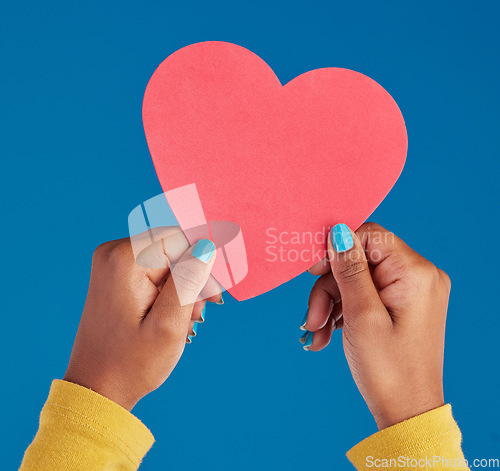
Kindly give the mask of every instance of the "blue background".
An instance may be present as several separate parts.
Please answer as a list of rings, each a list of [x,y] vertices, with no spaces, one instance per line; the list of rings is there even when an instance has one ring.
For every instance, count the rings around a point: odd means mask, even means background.
[[[2,456],[3,469],[15,469],[36,431],[38,418],[52,379],[63,376],[86,295],[92,252],[100,242],[127,236],[127,215],[137,204],[161,192],[146,145],[141,118],[142,95],[150,75],[164,58],[182,46],[204,40],[223,40],[237,43],[257,53],[272,67],[283,83],[311,69],[333,65],[358,70],[382,84],[398,102],[407,123],[409,138],[408,162],[398,183],[371,219],[392,230],[451,276],[453,284],[447,332],[444,390],[464,434],[464,450],[469,458],[498,456],[500,445],[498,391],[500,384],[498,373],[500,319],[498,305],[498,83],[499,75],[498,4],[494,2],[350,2],[222,2],[16,2],[3,3],[0,17],[1,63],[1,105],[2,291],[1,392],[3,445],[9,454]],[[142,401],[134,411],[152,430],[157,440],[141,469],[250,470],[351,469],[344,453],[377,429],[351,378],[343,353],[339,332],[329,347],[320,353],[305,353],[298,342],[300,325],[314,277],[305,274],[270,293],[240,304],[227,297],[225,306],[210,306],[200,332],[165,385]]]

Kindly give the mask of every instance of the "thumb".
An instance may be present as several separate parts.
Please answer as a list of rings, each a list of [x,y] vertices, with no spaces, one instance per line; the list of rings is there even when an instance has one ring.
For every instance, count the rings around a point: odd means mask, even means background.
[[[177,331],[182,336],[186,335],[191,317],[194,303],[208,280],[215,260],[216,252],[213,242],[207,239],[201,239],[194,246],[189,248],[174,265],[150,312],[147,317],[153,317],[164,325],[168,331]]]
[[[328,242],[328,253],[332,272],[339,289],[342,301],[343,316],[347,322],[355,316],[365,313],[378,311],[380,307],[384,308],[372,279],[366,256],[360,241],[355,233],[351,231],[346,224],[337,224],[331,230]]]
[[[215,258],[215,247],[212,241],[205,239],[201,239],[192,247],[186,251],[174,266],[171,271],[171,275],[167,281],[159,297],[162,295],[166,287],[167,291],[166,295],[177,297],[180,306],[188,306],[194,304],[198,296],[208,280]]]

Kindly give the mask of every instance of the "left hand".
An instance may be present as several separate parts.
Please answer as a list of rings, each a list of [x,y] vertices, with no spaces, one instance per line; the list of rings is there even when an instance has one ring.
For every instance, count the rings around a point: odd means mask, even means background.
[[[208,280],[216,255],[213,242],[203,239],[190,248],[179,228],[165,228],[161,237],[166,243],[159,240],[139,254],[138,260],[143,266],[137,265],[129,238],[105,243],[97,248],[93,258],[89,290],[70,360],[64,379],[91,389],[130,410],[143,396],[156,389],[165,381],[175,367],[183,352],[185,344],[194,335],[193,328],[195,321],[201,322],[205,301],[197,299]],[[212,301],[219,301],[222,295],[218,294],[208,299]],[[170,272],[170,262],[177,262]]]

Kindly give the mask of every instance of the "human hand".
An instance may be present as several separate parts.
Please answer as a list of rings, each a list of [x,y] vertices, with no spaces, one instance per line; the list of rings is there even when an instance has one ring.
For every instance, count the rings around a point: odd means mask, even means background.
[[[130,240],[126,239],[108,242],[98,247],[94,253],[89,290],[70,360],[64,379],[91,389],[105,396],[129,410],[144,396],[159,387],[171,373],[183,352],[185,344],[195,335],[195,321],[203,322],[205,300],[199,300],[199,295],[206,284],[215,259],[215,250],[212,241],[203,239],[190,248],[181,231],[177,228],[162,229],[161,239],[140,252],[136,262]],[[210,301],[220,301],[221,294],[210,297]],[[171,273],[169,265],[176,261]],[[150,238],[143,238],[148,244]]]
[[[376,421],[378,428],[382,429],[440,406],[444,404],[442,377],[443,369],[445,326],[450,286],[449,277],[387,230],[373,223],[365,223],[354,233],[341,223],[333,227],[328,243],[328,260],[318,264],[309,271],[318,274],[323,273],[311,290],[307,319],[302,328],[312,332],[301,339],[307,350],[318,351],[328,345],[333,329],[343,327],[343,342],[345,354],[354,380]]]

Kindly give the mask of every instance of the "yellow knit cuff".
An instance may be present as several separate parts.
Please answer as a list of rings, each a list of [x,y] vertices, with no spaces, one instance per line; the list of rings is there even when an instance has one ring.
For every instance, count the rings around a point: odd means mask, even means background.
[[[53,380],[48,399],[42,410],[40,422],[41,428],[44,421],[52,421],[57,418],[67,420],[74,423],[91,434],[95,434],[99,440],[105,440],[124,454],[134,463],[138,466],[143,458],[154,442],[154,437],[145,425],[137,418],[124,408],[107,398],[89,389],[76,384],[60,380]]]
[[[370,461],[402,457],[425,456],[427,452],[431,453],[436,450],[442,449],[451,450],[454,456],[448,456],[455,459],[463,457],[460,445],[461,441],[461,433],[452,415],[451,405],[447,404],[443,406],[409,419],[380,431],[362,441],[347,452],[347,457],[357,469],[367,469],[367,457],[370,457]]]

